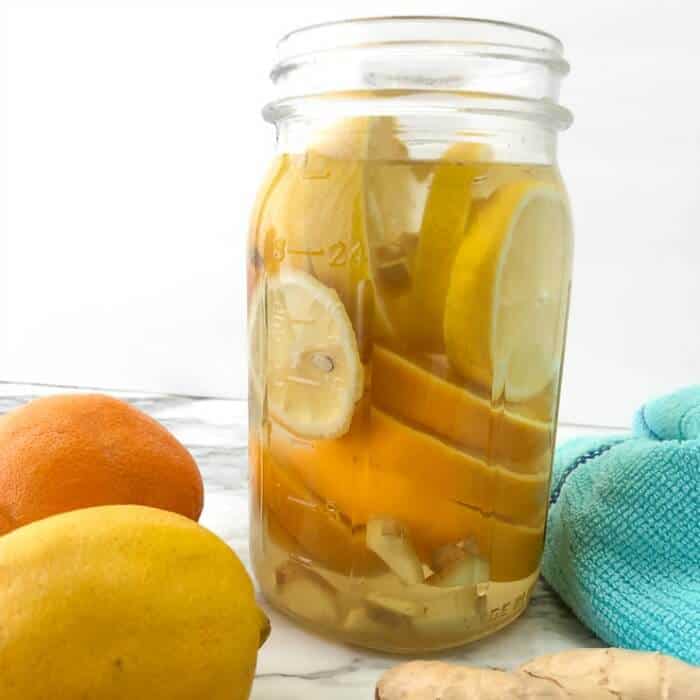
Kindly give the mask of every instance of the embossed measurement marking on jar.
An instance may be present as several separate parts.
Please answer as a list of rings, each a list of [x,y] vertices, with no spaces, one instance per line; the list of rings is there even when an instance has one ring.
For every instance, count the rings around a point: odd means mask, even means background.
[[[361,243],[357,241],[349,244],[343,241],[338,241],[331,244],[325,248],[293,248],[288,246],[286,239],[276,239],[273,244],[273,257],[276,261],[281,262],[288,256],[320,257],[324,256],[328,258],[328,264],[335,267],[345,266],[349,262],[355,265],[360,265],[363,261],[365,257]]]
[[[489,619],[492,621],[496,621],[505,618],[518,612],[524,607],[527,597],[526,593],[521,593],[520,595],[498,607],[494,608],[489,611]]]
[[[293,255],[316,256],[322,256],[325,252],[323,248],[319,249],[292,249],[288,249],[288,254]]]

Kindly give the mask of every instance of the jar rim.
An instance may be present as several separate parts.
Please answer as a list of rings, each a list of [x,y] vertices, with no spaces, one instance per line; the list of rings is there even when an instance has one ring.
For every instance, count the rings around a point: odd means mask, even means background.
[[[271,73],[276,95],[264,110],[264,117],[273,122],[280,118],[293,118],[296,113],[322,107],[322,96],[333,97],[336,110],[350,113],[356,110],[351,100],[371,100],[373,110],[379,112],[386,107],[396,113],[406,107],[421,113],[452,111],[463,115],[485,113],[534,121],[546,128],[563,129],[571,123],[571,113],[559,104],[560,82],[569,70],[562,42],[551,34],[531,27],[497,20],[442,16],[409,15],[369,17],[327,22],[295,30],[281,39],[277,47],[277,61]]]
[[[283,36],[277,44],[278,68],[289,62],[311,54],[381,45],[401,45],[430,44],[471,46],[474,50],[487,46],[494,50],[502,49],[513,53],[514,59],[520,51],[524,60],[544,62],[556,72],[562,75],[568,74],[569,66],[563,55],[563,43],[555,36],[545,31],[525,25],[504,21],[469,17],[430,15],[387,16],[364,17],[318,23],[296,29]]]

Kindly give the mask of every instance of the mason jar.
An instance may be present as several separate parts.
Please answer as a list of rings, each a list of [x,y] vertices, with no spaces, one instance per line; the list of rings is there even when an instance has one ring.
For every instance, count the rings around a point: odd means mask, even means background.
[[[544,536],[571,278],[572,238],[568,201],[556,161],[557,132],[570,124],[571,114],[558,103],[560,81],[568,69],[559,40],[548,34],[522,26],[482,20],[415,17],[364,19],[314,26],[291,33],[280,42],[272,78],[278,95],[263,112],[276,129],[277,152],[262,182],[252,216],[249,237],[251,552],[256,576],[268,602],[306,627],[360,646],[407,653],[452,647],[483,637],[510,623],[524,611],[538,576]]]

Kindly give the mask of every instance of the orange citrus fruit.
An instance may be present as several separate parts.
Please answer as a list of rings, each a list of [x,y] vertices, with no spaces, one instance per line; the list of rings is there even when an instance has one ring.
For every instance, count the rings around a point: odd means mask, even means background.
[[[0,420],[0,534],[55,514],[93,506],[127,504],[150,506],[179,513],[195,520],[199,518],[203,505],[203,482],[194,459],[172,434],[156,421],[125,402],[103,395],[60,395],[38,399],[3,416]]]

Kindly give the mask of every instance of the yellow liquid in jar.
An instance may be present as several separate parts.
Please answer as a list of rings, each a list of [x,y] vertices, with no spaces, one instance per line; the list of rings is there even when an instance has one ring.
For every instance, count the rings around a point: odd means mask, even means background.
[[[264,391],[251,401],[250,446],[252,500],[251,546],[254,569],[269,602],[310,628],[365,647],[406,653],[452,647],[484,636],[506,625],[524,610],[537,577],[542,548],[557,405],[570,264],[568,219],[552,223],[566,240],[556,257],[537,230],[550,221],[517,208],[531,192],[566,201],[554,168],[485,162],[344,159],[313,152],[281,156],[273,165],[258,200],[252,221],[249,278],[250,293],[287,269],[302,271],[339,295],[353,328],[364,381],[347,432],[331,438],[302,436],[271,411]],[[542,290],[526,279],[517,260],[530,255]],[[562,267],[552,280],[547,270]],[[500,350],[510,344],[523,352]],[[516,218],[522,225],[509,231]]]

